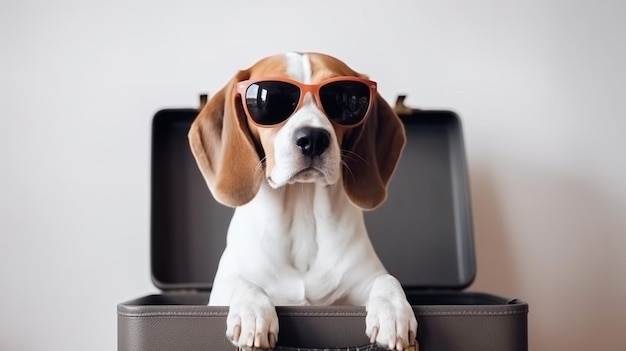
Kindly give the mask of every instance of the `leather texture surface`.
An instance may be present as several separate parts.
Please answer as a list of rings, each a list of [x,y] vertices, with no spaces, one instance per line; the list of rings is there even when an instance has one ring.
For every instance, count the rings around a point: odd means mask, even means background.
[[[208,299],[208,294],[167,294],[146,297],[118,305],[118,351],[163,350],[233,350],[237,349],[224,337],[228,307],[211,307],[199,304]],[[467,294],[474,302],[480,302],[480,297],[489,298],[484,305],[426,305],[414,306],[419,325],[418,330],[418,339],[421,351],[524,351],[528,350],[527,337],[527,321],[528,305],[520,301],[510,301],[489,295],[474,295],[467,293],[457,293],[462,297]],[[361,307],[338,306],[334,307],[307,307],[277,307],[280,325],[278,350],[356,350],[358,346],[372,349],[365,334],[365,309]]]

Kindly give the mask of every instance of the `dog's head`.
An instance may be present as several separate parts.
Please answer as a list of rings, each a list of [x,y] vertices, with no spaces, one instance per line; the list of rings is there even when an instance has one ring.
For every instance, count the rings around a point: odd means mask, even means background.
[[[361,209],[374,209],[386,199],[387,185],[395,169],[405,143],[405,133],[400,119],[376,91],[376,84],[335,58],[319,53],[294,53],[268,57],[259,61],[248,69],[239,71],[229,83],[209,100],[193,123],[189,133],[191,149],[212,194],[222,204],[233,207],[240,206],[252,200],[264,179],[271,187],[276,188],[299,182],[315,182],[329,186],[342,180],[349,199]]]

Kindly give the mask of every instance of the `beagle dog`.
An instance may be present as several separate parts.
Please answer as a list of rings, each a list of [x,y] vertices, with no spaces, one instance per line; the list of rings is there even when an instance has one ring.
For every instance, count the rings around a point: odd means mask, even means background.
[[[371,341],[393,350],[415,349],[417,322],[400,283],[386,272],[369,239],[364,222],[363,211],[374,209],[386,199],[388,184],[404,148],[405,132],[400,119],[376,91],[376,84],[335,58],[321,53],[288,53],[265,58],[240,72],[204,106],[190,128],[189,135],[191,150],[212,194],[219,203],[236,208],[228,230],[226,247],[220,260],[208,305],[230,306],[227,321],[226,335],[236,346],[244,348],[273,348],[277,341],[279,328],[275,305],[366,305],[366,334]]]

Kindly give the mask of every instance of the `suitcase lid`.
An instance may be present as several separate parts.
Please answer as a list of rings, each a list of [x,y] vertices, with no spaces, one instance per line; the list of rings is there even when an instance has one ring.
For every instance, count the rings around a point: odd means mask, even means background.
[[[457,115],[449,111],[424,111],[409,109],[400,111],[407,133],[407,143],[399,165],[391,181],[387,201],[376,210],[365,212],[366,225],[374,247],[389,273],[397,277],[406,289],[462,289],[471,284],[475,275],[475,263],[468,178],[461,124]],[[228,225],[234,210],[217,203],[211,195],[190,151],[187,136],[188,129],[198,113],[198,109],[167,109],[157,112],[153,119],[151,189],[151,267],[153,284],[163,290],[210,290],[220,257],[225,246]]]

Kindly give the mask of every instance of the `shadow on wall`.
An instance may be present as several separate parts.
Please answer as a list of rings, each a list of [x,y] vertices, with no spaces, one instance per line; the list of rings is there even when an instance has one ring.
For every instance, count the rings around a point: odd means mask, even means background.
[[[574,174],[552,172],[544,168],[540,169],[526,164],[503,170],[499,169],[497,176],[483,168],[471,170],[471,180],[474,229],[477,257],[477,278],[472,289],[523,299],[529,303],[529,348],[536,351],[561,350],[621,350],[626,343],[626,307],[622,301],[626,293],[626,253],[625,245],[626,222],[615,197],[591,179]]]

